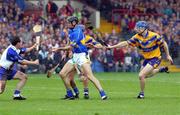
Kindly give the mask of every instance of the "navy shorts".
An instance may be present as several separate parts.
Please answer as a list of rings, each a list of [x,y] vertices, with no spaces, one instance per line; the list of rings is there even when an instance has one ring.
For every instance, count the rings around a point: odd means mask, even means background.
[[[2,67],[0,67],[0,80],[9,80],[13,79],[13,78],[17,72],[17,70],[13,69],[12,70],[8,70]]]
[[[149,64],[155,68],[156,68],[160,65],[161,61],[161,59],[156,57],[155,58],[147,59],[145,59],[143,63],[143,67],[144,67],[148,64]]]

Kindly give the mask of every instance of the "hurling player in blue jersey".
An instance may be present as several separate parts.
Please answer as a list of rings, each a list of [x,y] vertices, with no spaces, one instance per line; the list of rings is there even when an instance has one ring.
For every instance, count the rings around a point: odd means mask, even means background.
[[[93,83],[99,91],[102,100],[103,98],[103,100],[107,99],[107,97],[98,79],[93,75],[90,64],[90,61],[88,57],[88,49],[86,45],[83,43],[85,43],[84,41],[85,37],[84,33],[82,29],[83,28],[78,25],[78,18],[73,16],[68,19],[68,25],[69,31],[68,31],[70,42],[71,40],[71,45],[69,46],[63,47],[58,49],[64,50],[68,50],[72,48],[73,53],[73,57],[66,63],[60,73],[60,77],[61,76],[63,80],[67,90],[67,94],[66,96],[70,98],[68,99],[74,99],[74,97],[71,88],[68,76],[69,72],[70,74],[74,69],[74,64],[77,64],[81,69],[85,76],[87,76],[89,80],[93,82]]]
[[[5,89],[7,79],[8,80],[19,80],[19,82],[17,84],[16,88],[14,92],[13,99],[16,100],[25,100],[26,98],[21,95],[21,90],[25,84],[27,80],[27,76],[26,74],[21,72],[17,70],[16,71],[15,63],[18,63],[23,65],[27,65],[31,64],[34,65],[38,65],[39,63],[39,61],[37,60],[33,61],[29,61],[22,58],[21,55],[22,54],[28,52],[29,52],[35,48],[38,44],[34,44],[32,47],[28,48],[21,48],[22,44],[20,38],[18,37],[13,37],[10,41],[11,43],[12,44],[8,46],[3,53],[0,60],[0,94],[2,94],[3,93]]]

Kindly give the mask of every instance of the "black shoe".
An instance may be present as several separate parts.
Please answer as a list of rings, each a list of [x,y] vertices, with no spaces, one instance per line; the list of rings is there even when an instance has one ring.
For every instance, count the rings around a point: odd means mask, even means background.
[[[65,96],[65,97],[60,99],[65,100],[74,100],[76,98],[74,96],[70,97],[66,95]]]
[[[105,100],[109,98],[105,95],[106,96],[101,97],[102,100]]]
[[[137,97],[137,99],[144,99],[144,94],[140,93],[139,94]]]
[[[167,66],[165,67],[160,68],[160,71],[159,72],[163,73],[161,72],[169,73],[169,68]]]
[[[169,73],[169,69],[170,68],[166,67],[164,68],[164,72]]]
[[[84,94],[84,99],[89,99],[89,95],[88,94]]]
[[[17,96],[19,97],[14,97],[13,100],[26,100],[26,98],[22,96]]]
[[[79,94],[75,94],[74,97],[75,99],[79,99]]]
[[[52,76],[52,72],[50,71],[48,71],[47,74],[47,78],[50,78]]]

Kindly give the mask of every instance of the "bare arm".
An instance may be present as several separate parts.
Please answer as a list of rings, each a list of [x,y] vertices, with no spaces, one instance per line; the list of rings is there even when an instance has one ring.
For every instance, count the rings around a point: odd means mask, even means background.
[[[109,48],[111,49],[114,48],[119,48],[124,47],[129,45],[127,41],[122,41],[124,42],[119,42],[118,44],[111,46],[106,47]]]
[[[26,60],[22,60],[20,63],[20,64],[25,65],[38,65],[39,64],[39,60],[31,61]]]
[[[169,62],[170,61],[172,65],[173,63],[173,62],[172,58],[169,53],[169,49],[167,44],[164,40],[163,42],[164,50],[165,50],[166,56]]]
[[[95,44],[89,43],[85,45],[90,48],[98,48],[96,49],[105,48],[100,44],[99,43],[94,45]]]
[[[171,55],[169,53],[169,49],[167,44],[164,40],[163,42],[164,50],[165,50],[166,56]]]
[[[27,53],[31,51],[35,48],[37,48],[35,47],[39,44],[35,43],[34,45],[26,49],[26,53]]]
[[[65,46],[65,47],[53,48],[52,51],[55,52],[61,50],[67,50],[71,49],[71,46]]]
[[[102,48],[104,47],[100,44],[96,44],[95,47],[96,48]]]

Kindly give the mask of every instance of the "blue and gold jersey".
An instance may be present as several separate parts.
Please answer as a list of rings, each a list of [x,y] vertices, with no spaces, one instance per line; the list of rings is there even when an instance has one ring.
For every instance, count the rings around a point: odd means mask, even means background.
[[[158,58],[162,57],[161,56],[161,53],[160,48],[163,44],[163,40],[161,36],[160,38],[160,35],[154,32],[148,31],[147,36],[146,34],[145,38],[142,36],[138,34],[135,34],[132,38],[127,41],[129,45],[136,47],[138,47],[140,50],[140,54],[142,54],[142,55],[145,59],[149,59],[157,57]]]
[[[81,43],[85,45],[85,44],[92,43],[94,45],[98,44],[99,43],[95,41],[92,36],[88,35],[85,35],[85,39],[83,39],[82,38]]]
[[[77,26],[73,29],[71,29],[67,32],[69,33],[69,37],[71,44],[73,47],[73,52],[76,53],[84,53],[82,52],[87,53],[88,52],[88,48],[83,44],[82,43],[81,41],[84,39],[85,39],[85,34],[84,36],[83,29],[81,27]]]

